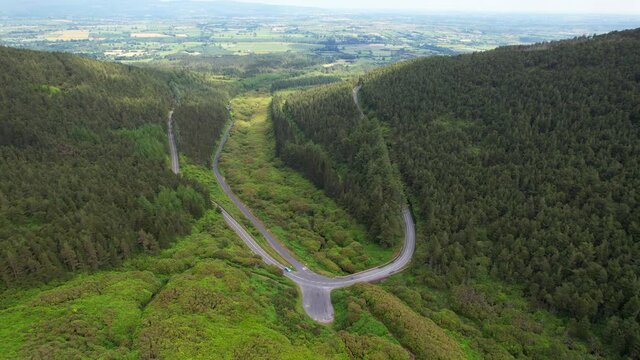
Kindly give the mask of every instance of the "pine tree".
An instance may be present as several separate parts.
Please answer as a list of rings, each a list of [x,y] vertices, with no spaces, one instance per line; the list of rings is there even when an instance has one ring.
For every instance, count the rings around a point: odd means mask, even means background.
[[[67,269],[71,271],[75,271],[79,269],[80,265],[76,253],[72,247],[67,243],[63,243],[61,247],[60,254],[64,263],[67,267]]]

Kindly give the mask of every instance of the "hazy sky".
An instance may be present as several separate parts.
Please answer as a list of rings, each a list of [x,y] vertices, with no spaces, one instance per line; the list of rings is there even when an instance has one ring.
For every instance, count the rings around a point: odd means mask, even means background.
[[[601,13],[640,14],[640,0],[242,0],[249,2],[256,2],[278,4],[321,7],[336,8],[381,9],[414,9],[448,11],[466,11],[475,12],[479,11],[490,12],[523,12],[586,13]]]

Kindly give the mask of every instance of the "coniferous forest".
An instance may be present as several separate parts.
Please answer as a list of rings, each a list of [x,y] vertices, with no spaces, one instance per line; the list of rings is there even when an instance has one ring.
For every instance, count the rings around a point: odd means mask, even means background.
[[[390,220],[401,204],[398,184],[402,182],[419,226],[417,255],[412,269],[418,285],[453,287],[490,277],[523,286],[523,291],[536,306],[572,318],[568,332],[590,343],[591,351],[602,354],[604,347],[625,358],[640,358],[640,263],[640,193],[640,30],[634,30],[552,43],[500,48],[494,51],[459,56],[419,59],[376,70],[363,77],[360,98],[367,118],[361,119],[350,95],[353,85],[332,85],[274,99],[272,114],[280,157],[341,201],[385,241],[394,223],[380,230],[372,224],[381,224],[378,216]]]
[[[360,116],[351,96],[351,88],[346,82],[329,87],[309,90],[284,99],[277,97],[273,99],[271,111],[276,141],[276,152],[289,165],[301,171],[318,186],[337,199],[361,221],[368,226],[370,234],[381,244],[391,246],[400,242],[401,224],[400,212],[403,204],[403,195],[396,171],[391,163],[383,135],[383,131],[375,119]]]
[[[48,19],[33,27],[2,19],[1,35],[27,36],[24,47],[56,39],[56,48],[97,48],[83,56],[0,47],[0,358],[57,359],[167,359],[198,358],[249,359],[640,359],[640,29],[527,45],[502,47],[489,51],[414,59],[383,66],[416,55],[398,44],[431,32],[413,31],[396,15],[385,26],[401,25],[402,35],[362,36],[373,16],[348,25],[358,37],[329,38],[335,27],[314,40],[323,47],[288,42],[313,32],[252,17],[214,23],[199,22],[191,29],[145,18],[145,26],[166,26],[153,33],[127,27],[122,47],[144,45],[144,51],[106,50],[116,37],[92,30],[83,36],[81,21]],[[172,173],[167,132],[170,114],[180,161],[180,174]],[[244,205],[235,203],[211,168],[213,152],[220,148],[219,173]],[[400,215],[408,207],[415,222],[416,252],[410,255],[412,222]],[[113,53],[124,65],[88,59]],[[420,44],[440,53],[453,54],[451,48]],[[476,46],[455,32],[456,45]],[[96,26],[110,32],[122,25]],[[522,34],[535,33],[529,22]],[[48,30],[74,26],[65,33]],[[260,235],[263,226],[274,239]],[[556,40],[568,34],[556,29]],[[333,24],[346,30],[345,20]],[[484,32],[477,40],[495,37]]]
[[[154,253],[170,244],[175,237],[190,232],[192,221],[210,207],[206,189],[197,183],[174,176],[168,169],[166,123],[169,110],[178,102],[175,118],[185,150],[197,160],[206,162],[214,140],[197,137],[199,131],[215,137],[227,117],[223,97],[217,92],[206,94],[200,80],[183,74],[158,72],[86,59],[72,55],[0,48],[0,192],[0,287],[22,286],[60,278],[71,272],[111,267],[136,253]],[[198,90],[199,95],[189,94],[190,102],[185,104],[176,99],[176,92],[186,88]],[[204,106],[199,105],[205,95],[217,99]],[[212,121],[202,124],[199,117],[208,117]]]
[[[201,74],[182,70],[173,72],[169,84],[172,91],[175,107],[173,116],[176,126],[177,145],[180,151],[198,164],[205,166],[210,164],[214,145],[220,135],[225,123],[229,118],[227,106],[229,99],[229,93],[234,89],[218,84],[214,84]]]

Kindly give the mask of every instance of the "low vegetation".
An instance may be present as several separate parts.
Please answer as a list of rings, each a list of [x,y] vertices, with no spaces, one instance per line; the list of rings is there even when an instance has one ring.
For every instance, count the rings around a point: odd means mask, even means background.
[[[355,290],[358,295],[360,295],[369,311],[384,324],[395,337],[419,359],[463,359],[463,353],[458,344],[430,319],[420,316],[399,299],[379,288],[371,285],[358,285]]]
[[[267,118],[270,98],[263,95],[249,95],[232,100],[233,117],[235,125],[222,157],[220,166],[229,184],[238,195],[281,241],[309,266],[337,274],[356,272],[382,263],[392,259],[393,249],[385,249],[369,241],[363,226],[359,225],[343,210],[307,180],[285,166],[275,156],[272,127]]]
[[[210,210],[196,224],[191,235],[180,240],[176,245],[153,256],[140,256],[128,261],[118,270],[81,275],[66,283],[27,290],[8,290],[0,298],[0,358],[68,359],[73,358],[138,358],[142,359],[187,357],[192,358],[252,358],[269,354],[285,359],[311,359],[340,358],[342,345],[334,346],[330,330],[315,324],[297,309],[295,286],[280,275],[278,270],[265,267],[260,260],[245,248],[216,211]]]

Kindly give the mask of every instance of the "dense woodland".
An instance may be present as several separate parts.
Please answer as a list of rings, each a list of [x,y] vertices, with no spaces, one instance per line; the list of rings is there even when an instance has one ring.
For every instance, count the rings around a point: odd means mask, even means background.
[[[289,165],[303,172],[307,177],[350,210],[355,217],[368,226],[370,233],[381,245],[392,246],[400,242],[402,229],[401,210],[404,201],[396,170],[392,166],[381,128],[376,121],[361,116],[351,96],[351,89],[348,84],[342,83],[319,89],[314,89],[293,95],[286,98],[275,97],[272,103],[271,115],[273,120],[276,143],[276,153]]]
[[[272,83],[271,87],[271,91],[274,92],[280,90],[291,88],[327,84],[337,82],[341,80],[341,78],[336,76],[326,75],[313,75],[309,76],[302,76],[285,79],[277,80]]]
[[[188,68],[195,71],[212,73],[241,78],[245,78],[272,73],[276,71],[283,71],[290,72],[301,71],[309,66],[322,63],[327,60],[320,57],[295,53],[270,53],[266,54],[251,54],[244,56],[227,55],[219,56],[200,56],[196,57],[185,54],[168,56],[169,63],[163,65],[173,67]],[[163,64],[154,64],[150,65],[155,68]]]
[[[176,99],[170,80],[185,85],[190,80],[177,75],[94,61],[71,55],[0,48],[0,216],[0,287],[22,286],[61,277],[70,272],[113,266],[135,253],[144,252],[154,253],[167,245],[178,235],[188,233],[193,218],[200,216],[209,205],[207,191],[196,183],[175,176],[168,170],[166,124],[167,116]],[[199,145],[189,143],[200,140],[183,134],[192,132],[188,119],[195,113],[200,118],[206,110],[193,110],[187,103],[177,109],[183,133],[182,142],[189,153],[198,154]],[[210,123],[209,127],[218,127],[220,123]]]
[[[605,357],[640,358],[640,263],[638,190],[640,183],[640,30],[560,42],[504,48],[480,54],[416,60],[381,69],[364,76],[360,96],[366,116],[361,116],[351,94],[353,84],[336,84],[275,97],[271,109],[278,155],[341,203],[385,246],[399,243],[401,231],[400,211],[406,196],[417,218],[418,248],[411,272],[391,278],[380,287],[367,285],[336,292],[336,324],[342,345],[338,346],[325,327],[313,324],[296,309],[294,291],[274,269],[260,268],[260,259],[247,253],[214,210],[209,210],[205,186],[171,173],[167,165],[166,115],[173,108],[180,151],[198,164],[208,164],[213,144],[227,118],[227,92],[231,87],[268,89],[275,79],[295,79],[295,71],[279,78],[258,66],[297,66],[279,58],[257,57],[239,67],[257,76],[227,88],[208,77],[181,71],[156,71],[98,62],[66,54],[0,49],[0,288],[33,285],[72,273],[111,267],[140,252],[154,255],[133,258],[121,275],[102,272],[81,277],[21,305],[11,289],[0,303],[3,318],[0,339],[19,343],[23,357],[59,358],[112,356],[171,357],[230,351],[198,339],[216,339],[233,346],[233,356],[245,357],[268,348],[272,357],[296,354],[301,358],[330,358],[330,351],[348,351],[350,357],[409,358],[408,350],[418,358],[460,358],[471,349],[486,358],[585,358],[582,343],[588,343],[590,353]],[[521,288],[535,306],[560,314],[560,320],[531,311],[512,294]],[[185,177],[206,179],[211,173],[185,163]],[[174,248],[161,252],[179,235],[188,233],[199,216],[194,234]],[[26,299],[37,292],[17,290]]]
[[[173,92],[176,106],[173,118],[175,125],[177,146],[180,151],[200,165],[207,166],[211,164],[212,150],[223,129],[224,125],[229,119],[229,113],[227,107],[230,89],[200,74],[189,72],[181,71],[173,74],[170,86]]]
[[[361,96],[368,119],[359,121],[356,108],[351,104],[350,87],[334,85],[274,100],[273,115],[281,158],[341,199],[370,226],[379,222],[373,217],[389,203],[396,204],[386,193],[349,185],[348,176],[366,180],[371,165],[382,165],[385,173],[393,173],[378,139],[384,135],[388,143],[391,158],[398,167],[419,224],[418,252],[413,269],[417,280],[434,287],[433,272],[442,286],[454,286],[490,276],[523,286],[526,294],[540,306],[573,318],[567,332],[588,342],[594,354],[640,358],[640,262],[640,206],[640,30],[636,30],[555,43],[503,48],[488,52],[454,57],[440,57],[410,61],[375,71],[364,77]],[[381,194],[360,208],[352,203],[364,195]]]

